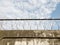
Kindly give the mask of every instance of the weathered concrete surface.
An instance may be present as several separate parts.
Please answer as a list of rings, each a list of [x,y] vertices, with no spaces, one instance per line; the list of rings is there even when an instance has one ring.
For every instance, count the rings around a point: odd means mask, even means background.
[[[60,31],[58,29],[57,31],[55,30],[51,31],[51,30],[44,31],[46,30],[38,30],[40,31],[34,30],[28,30],[30,31],[26,30],[17,30],[19,31],[15,30],[13,30],[9,31],[11,30],[7,31],[2,31],[1,29],[0,34],[0,45],[60,45]]]
[[[0,34],[0,38],[3,37],[60,37],[60,31],[58,30],[53,30],[52,31],[50,30],[45,31],[47,30],[38,30],[40,31],[34,30],[17,30],[19,31],[15,30],[10,30],[6,31],[8,30],[2,31],[1,29]]]

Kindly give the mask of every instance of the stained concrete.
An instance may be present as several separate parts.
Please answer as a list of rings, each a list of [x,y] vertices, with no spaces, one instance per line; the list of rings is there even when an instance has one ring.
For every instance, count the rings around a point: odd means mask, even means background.
[[[51,30],[44,31],[46,30],[38,30],[40,31],[34,30],[35,31],[31,30],[27,31],[29,30],[18,30],[17,32],[17,30],[3,31],[1,29],[0,34],[0,45],[59,45],[60,43],[60,31],[58,29],[57,31],[55,30],[51,31]]]

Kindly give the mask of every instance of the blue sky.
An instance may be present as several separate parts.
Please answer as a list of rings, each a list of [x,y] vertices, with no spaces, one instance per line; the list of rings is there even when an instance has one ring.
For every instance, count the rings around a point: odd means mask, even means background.
[[[60,0],[28,0],[27,2],[26,0],[0,0],[0,19],[43,19],[43,18],[60,18]],[[58,29],[58,26],[60,27],[60,20],[59,21],[40,21],[40,20],[37,21],[0,21],[0,28],[3,30],[4,29],[4,30],[8,30],[11,29],[11,30],[14,29],[14,30],[17,30],[17,29],[30,29],[31,28],[31,30],[33,29],[34,30],[38,28],[40,30],[40,29],[45,29],[46,28],[46,29],[51,29],[51,27],[53,25],[53,29]],[[44,27],[46,27],[44,28]],[[29,25],[28,25],[29,24]]]
[[[60,18],[60,3],[58,4],[57,5],[56,10],[52,12],[51,17],[54,18]]]
[[[56,18],[60,19],[60,2],[58,5],[57,3],[56,10],[52,12],[51,17],[56,19]],[[54,21],[56,22],[56,25],[52,27],[54,28],[52,29],[56,29],[54,30],[58,29],[58,25],[60,30],[60,20],[56,21],[58,20]]]

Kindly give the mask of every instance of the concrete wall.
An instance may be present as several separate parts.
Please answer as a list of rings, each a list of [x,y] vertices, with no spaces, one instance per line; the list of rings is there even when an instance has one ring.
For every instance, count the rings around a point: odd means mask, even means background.
[[[16,31],[15,29],[14,31],[10,30],[12,31],[0,31],[0,45],[60,45],[60,32],[59,34],[60,31],[59,30],[55,31],[47,31],[43,30],[42,32],[42,30],[38,31],[34,30],[35,31],[31,30],[29,31],[25,30],[21,31],[23,30],[18,31],[20,30]]]

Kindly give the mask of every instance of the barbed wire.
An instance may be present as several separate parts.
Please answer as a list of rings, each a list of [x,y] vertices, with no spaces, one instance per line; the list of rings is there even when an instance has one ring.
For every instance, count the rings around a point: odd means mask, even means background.
[[[60,30],[60,22],[59,24],[60,20],[60,19],[0,19],[0,30],[8,30],[6,29],[11,30],[22,30],[20,29],[25,30]],[[9,24],[10,21],[11,24]],[[22,23],[23,23],[23,24],[22,25]],[[8,25],[8,26],[7,27],[7,25]],[[9,27],[9,25],[10,25],[10,26]],[[5,27],[4,28],[4,26],[5,26]],[[3,28],[2,29],[2,27],[3,27]],[[12,29],[9,29],[10,28]]]

